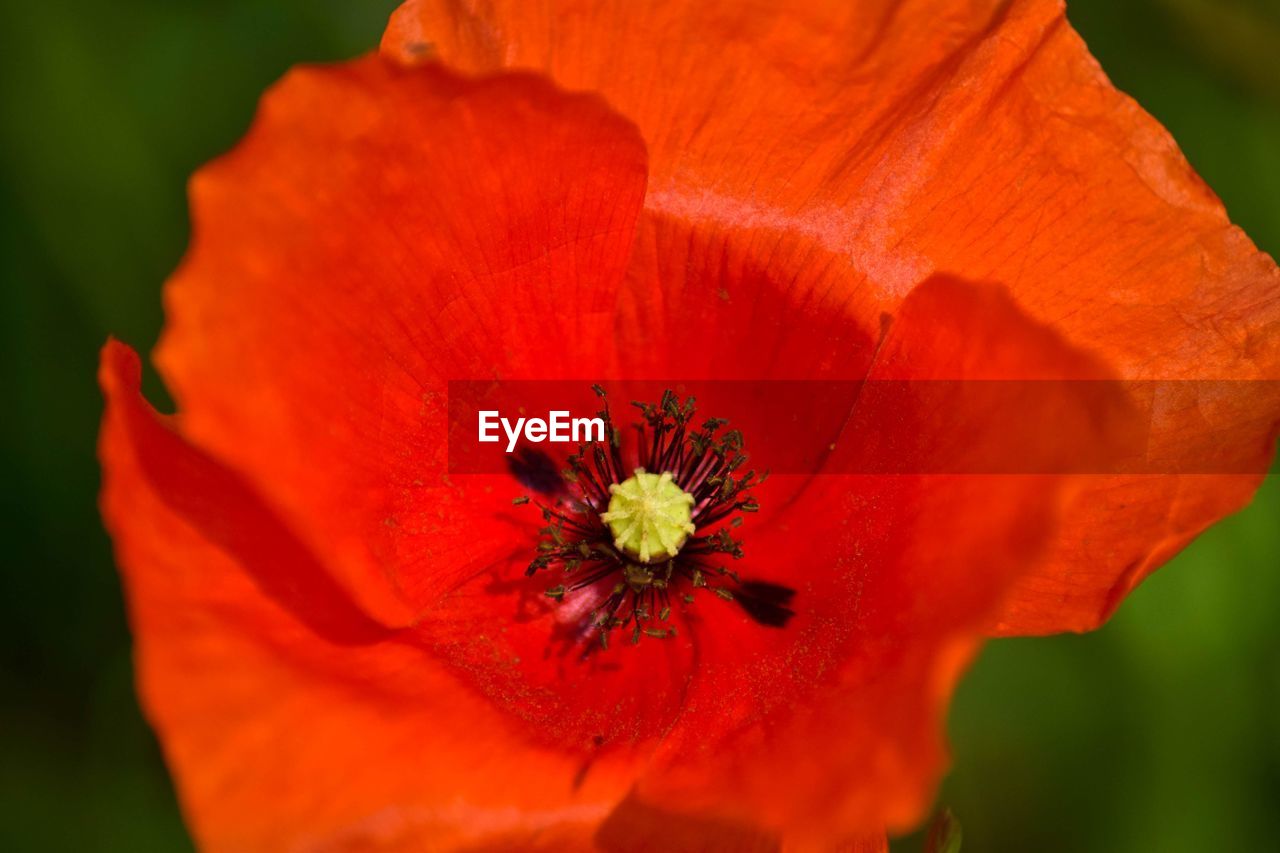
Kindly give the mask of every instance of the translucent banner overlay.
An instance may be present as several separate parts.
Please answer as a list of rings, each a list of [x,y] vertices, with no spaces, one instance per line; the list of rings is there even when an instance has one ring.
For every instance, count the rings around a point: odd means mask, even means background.
[[[710,417],[729,421],[720,430],[740,430],[752,467],[778,474],[1167,474],[1263,474],[1271,463],[1278,425],[1264,416],[1280,398],[1280,381],[1200,380],[1119,381],[1103,380],[798,380],[532,381],[458,380],[448,382],[448,471],[456,475],[509,472],[515,458],[541,457],[558,466],[585,439],[597,436],[595,419],[607,402],[625,454],[635,451],[641,412],[632,401],[657,403],[667,389],[697,402],[688,429],[699,431]]]

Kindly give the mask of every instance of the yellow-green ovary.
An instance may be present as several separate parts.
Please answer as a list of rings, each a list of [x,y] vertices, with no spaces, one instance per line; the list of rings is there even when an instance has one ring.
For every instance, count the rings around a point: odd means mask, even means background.
[[[637,467],[631,477],[621,483],[609,486],[611,497],[607,511],[600,516],[613,534],[616,547],[644,563],[663,561],[675,555],[695,528],[691,521],[694,498],[673,481],[671,473],[654,474]]]

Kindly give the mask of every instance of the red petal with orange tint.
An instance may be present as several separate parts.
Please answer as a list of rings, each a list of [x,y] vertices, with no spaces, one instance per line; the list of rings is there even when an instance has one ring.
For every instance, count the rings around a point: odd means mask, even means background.
[[[798,844],[826,843],[879,826],[906,829],[924,812],[946,761],[941,724],[954,682],[978,646],[989,619],[1048,537],[1072,482],[1051,476],[945,475],[857,476],[829,472],[797,485],[777,476],[759,489],[760,521],[744,526],[747,556],[736,569],[796,587],[796,616],[784,632],[765,632],[712,613],[696,633],[698,664],[680,724],[669,732],[636,791],[645,808],[692,810],[771,828]],[[1070,376],[1093,367],[1089,358],[1065,345],[1057,334],[1028,320],[1001,290],[938,276],[911,293],[877,348],[870,374],[873,379],[975,379],[1006,375],[1033,364],[1049,376]],[[875,436],[911,427],[911,417],[928,418],[917,431],[938,434],[954,428],[945,411],[903,411],[897,400],[860,399],[827,467],[843,471],[844,457]],[[1036,413],[1011,409],[990,411],[987,428]]]
[[[532,746],[499,709],[478,698],[407,637],[381,628],[360,615],[325,576],[323,566],[240,477],[219,465],[153,412],[138,395],[138,356],[113,342],[104,350],[101,379],[109,403],[99,446],[106,474],[102,505],[126,584],[136,645],[139,688],[147,716],[157,729],[200,848],[211,851],[349,850],[416,851],[429,839],[433,848],[536,846],[562,850],[566,839],[585,839],[627,789],[629,773],[604,761],[583,781],[578,759]]]
[[[451,484],[445,475],[446,379],[581,374],[605,370],[615,357],[608,323],[630,250],[645,180],[645,151],[633,128],[592,96],[569,96],[528,75],[467,82],[438,69],[405,70],[372,56],[344,66],[294,70],[265,97],[251,132],[233,152],[200,171],[191,183],[193,239],[189,253],[166,289],[167,327],[156,360],[178,403],[183,431],[215,457],[253,475],[265,498],[333,568],[338,579],[369,612],[388,625],[405,625],[433,595],[518,549],[510,522],[494,518],[484,484]]]
[[[478,6],[438,0],[410,0],[392,18],[382,49],[411,60],[415,45],[428,44],[444,62],[472,71],[510,67],[542,70],[567,88],[598,91],[641,128],[652,158],[645,217],[667,253],[703,243],[719,256],[743,257],[766,287],[735,294],[711,278],[700,291],[676,290],[680,281],[645,279],[645,290],[692,305],[695,319],[727,296],[769,304],[769,287],[797,294],[812,306],[854,304],[864,317],[889,311],[935,270],[1002,284],[1025,310],[1098,358],[1120,379],[1280,379],[1280,272],[1234,227],[1161,126],[1110,84],[1063,16],[1061,0],[768,3],[753,5],[749,14],[737,3],[666,0],[655,3],[494,2]],[[1053,548],[1021,583],[998,622],[1003,633],[1044,633],[1097,626],[1136,584],[1209,524],[1248,501],[1258,476],[1168,476],[1100,478],[1076,501]],[[1280,404],[1272,384],[1222,404],[1188,384],[1151,425],[1153,459],[1226,441],[1244,448],[1259,472],[1274,452]],[[858,360],[838,359],[827,369],[856,371]],[[751,365],[772,350],[765,346],[743,357]],[[823,281],[817,290],[796,290],[796,282]]]

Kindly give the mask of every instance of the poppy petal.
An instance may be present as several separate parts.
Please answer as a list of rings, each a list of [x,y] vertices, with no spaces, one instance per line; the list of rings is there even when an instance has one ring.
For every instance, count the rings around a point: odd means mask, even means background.
[[[827,256],[846,270],[847,292],[888,312],[935,270],[1002,284],[1025,310],[1104,362],[1119,379],[1280,379],[1280,271],[1229,220],[1162,126],[1112,86],[1064,17],[1061,0],[764,3],[746,13],[738,3],[671,0],[655,3],[454,3],[447,0],[410,0],[394,14],[382,50],[409,60],[427,44],[432,55],[466,70],[539,69],[567,88],[598,91],[639,126],[650,149],[649,215],[717,231],[754,233],[766,274],[787,282],[796,257]],[[998,623],[1001,634],[1086,630],[1103,622],[1129,590],[1208,525],[1246,503],[1259,481],[1258,475],[1171,475],[1098,478],[1065,519],[1059,540],[1020,585]],[[1227,441],[1246,450],[1249,470],[1263,472],[1274,452],[1280,403],[1274,382],[1224,402],[1188,382],[1152,424],[1151,453],[1156,459]],[[813,248],[768,252],[770,232],[782,247],[803,237]]]
[[[648,808],[693,810],[738,822],[753,821],[800,845],[883,827],[907,829],[924,813],[946,761],[941,725],[954,683],[981,644],[986,625],[1053,532],[1063,505],[1079,485],[1074,477],[1024,474],[848,474],[842,450],[834,451],[828,473],[816,477],[776,476],[757,490],[762,508],[758,522],[743,525],[746,556],[739,571],[796,590],[787,603],[796,613],[783,630],[765,630],[744,614],[711,614],[696,635],[695,679],[681,710],[681,724],[670,729],[632,800]],[[1030,365],[1048,376],[1069,376],[1099,368],[1091,357],[1067,345],[1055,331],[1031,321],[1001,289],[937,276],[909,294],[878,345],[870,375],[873,379],[976,379],[1007,375]],[[843,441],[853,447],[897,430],[937,436],[957,427],[946,407],[904,411],[900,400],[862,396]],[[1010,419],[1027,418],[1029,435],[1044,427],[1036,412],[1020,411],[1009,403],[988,413],[988,429]],[[1099,402],[1082,390],[1084,406]]]
[[[359,850],[494,849],[562,849],[583,846],[630,785],[630,770],[601,760],[584,779],[578,759],[531,745],[499,710],[467,688],[407,638],[374,624],[343,599],[312,558],[242,481],[187,441],[172,420],[162,421],[139,395],[139,358],[122,344],[110,343],[103,352],[101,379],[108,403],[99,447],[105,473],[102,507],[125,581],[134,632],[139,691],[174,773],[184,810],[201,849],[212,851]]]
[[[661,850],[665,853],[701,853],[732,850],[739,853],[779,853],[790,850],[815,849],[837,851],[841,853],[889,853],[887,838],[883,835],[846,840],[843,844],[827,838],[815,848],[790,845],[776,837],[749,826],[702,816],[692,816],[650,805],[634,795],[620,805],[599,828],[594,840],[603,853],[645,853],[652,850]]]
[[[611,113],[596,96],[564,94],[534,76],[516,74],[469,82],[439,68],[407,69],[375,56],[340,66],[294,70],[265,97],[250,133],[234,151],[197,173],[191,184],[193,239],[188,255],[166,287],[167,323],[156,361],[178,404],[184,436],[252,480],[307,547],[323,552],[337,580],[368,613],[386,625],[407,625],[441,590],[511,555],[519,527],[492,512],[494,480],[449,481],[445,458],[447,379],[603,373],[614,358],[608,322],[631,247],[645,183],[645,150],[633,126]]]

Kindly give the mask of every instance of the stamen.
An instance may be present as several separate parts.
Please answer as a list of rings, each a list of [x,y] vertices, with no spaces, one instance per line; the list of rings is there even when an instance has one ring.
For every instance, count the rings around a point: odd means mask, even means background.
[[[608,648],[611,629],[629,627],[633,644],[643,637],[670,638],[677,636],[675,626],[658,626],[672,618],[673,592],[684,607],[694,604],[696,589],[708,589],[720,599],[736,603],[759,625],[781,628],[795,615],[790,606],[794,591],[779,584],[745,580],[713,559],[719,553],[736,560],[745,556],[741,542],[733,536],[743,521],[740,513],[756,512],[758,504],[749,491],[767,478],[750,471],[738,478],[734,474],[748,461],[740,431],[721,431],[728,423],[718,418],[707,419],[700,429],[690,429],[696,401],[691,397],[682,402],[668,389],[658,404],[632,403],[642,414],[637,426],[636,466],[625,465],[620,431],[614,426],[604,389],[592,386],[604,402],[605,441],[582,445],[568,460],[568,468],[553,477],[546,475],[547,466],[525,458],[516,477],[552,500],[551,507],[535,501],[545,522],[536,555],[525,574],[557,568],[566,580],[545,590],[555,602],[588,587],[609,583],[608,592],[583,626],[598,631],[601,648]],[[529,503],[527,496],[512,503]]]

